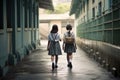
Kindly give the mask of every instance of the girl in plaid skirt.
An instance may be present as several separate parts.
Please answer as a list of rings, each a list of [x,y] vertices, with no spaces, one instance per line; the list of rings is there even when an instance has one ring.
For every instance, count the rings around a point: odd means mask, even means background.
[[[56,32],[58,32],[58,26],[57,25],[53,25],[52,28],[52,29],[48,36],[48,46],[47,44],[48,55],[51,55],[52,66],[52,70],[55,70],[53,69],[58,67],[57,63],[58,61],[58,55],[62,55],[61,49],[59,41],[61,41],[60,35]]]
[[[77,48],[76,45],[75,40],[75,36],[73,32],[71,32],[72,28],[72,27],[69,23],[66,27],[67,32],[64,33],[63,41],[63,45],[62,46],[65,53],[67,53],[67,59],[68,65],[66,65],[70,68],[72,68],[72,53],[75,53]],[[66,39],[68,38],[66,37],[70,37],[74,40],[70,43],[68,43]]]

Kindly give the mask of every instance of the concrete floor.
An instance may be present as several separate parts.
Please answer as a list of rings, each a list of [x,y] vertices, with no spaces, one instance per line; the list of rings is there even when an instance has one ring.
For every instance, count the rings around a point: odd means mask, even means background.
[[[72,62],[73,64],[73,68],[70,70],[67,66],[66,55],[63,51],[63,55],[59,56],[58,69],[55,69],[55,71],[52,71],[51,68],[51,63],[50,56],[47,55],[48,53],[46,49],[47,41],[41,41],[41,45],[40,49],[33,52],[28,56],[24,58],[25,59],[14,67],[14,69],[2,80],[120,80],[120,79],[116,78],[109,72],[104,69],[96,62],[90,58],[89,58],[87,54],[79,48],[78,48],[76,53],[73,54],[73,58]]]

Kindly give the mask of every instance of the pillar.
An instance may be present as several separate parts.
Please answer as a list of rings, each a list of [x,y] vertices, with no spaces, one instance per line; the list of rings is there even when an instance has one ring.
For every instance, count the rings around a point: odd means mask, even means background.
[[[13,48],[12,49],[14,55],[16,53],[17,43],[16,44],[17,38],[17,6],[16,8],[17,4],[17,1],[16,0],[12,0],[12,6],[11,4],[12,8],[12,18],[13,16],[12,21],[12,31],[13,29],[12,34],[12,38]]]

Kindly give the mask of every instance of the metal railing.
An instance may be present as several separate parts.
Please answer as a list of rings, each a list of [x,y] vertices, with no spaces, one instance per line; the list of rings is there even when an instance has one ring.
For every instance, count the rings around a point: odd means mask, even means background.
[[[97,18],[92,20],[88,22],[82,23],[77,26],[77,31],[78,37],[84,38],[87,39],[100,41],[105,42],[119,46],[120,46],[120,35],[119,37],[120,31],[120,7],[115,8],[117,7],[113,8],[109,11],[109,14],[108,12],[103,14],[102,16],[97,17]]]

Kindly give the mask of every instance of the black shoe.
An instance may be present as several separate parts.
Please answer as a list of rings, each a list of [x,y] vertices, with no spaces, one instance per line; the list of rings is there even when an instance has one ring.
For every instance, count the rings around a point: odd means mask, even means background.
[[[71,69],[72,67],[72,63],[70,61],[69,66]]]
[[[52,65],[52,70],[54,70],[54,66],[55,67],[53,62]]]
[[[67,66],[70,68],[72,68],[72,63],[70,61]]]
[[[57,64],[56,66],[55,64],[55,68],[58,68]]]
[[[67,66],[68,67],[70,67],[69,63]]]

